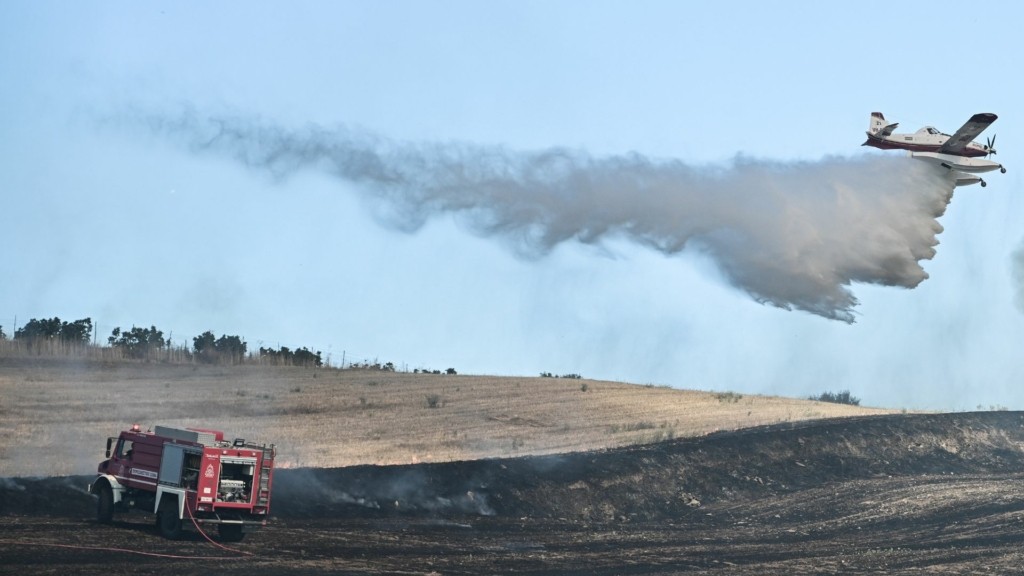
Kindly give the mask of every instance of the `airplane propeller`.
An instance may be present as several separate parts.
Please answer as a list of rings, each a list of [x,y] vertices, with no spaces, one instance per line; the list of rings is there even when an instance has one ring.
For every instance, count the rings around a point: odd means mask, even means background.
[[[987,139],[986,149],[988,157],[997,153],[994,147],[994,144],[996,136],[994,134],[992,137]]]

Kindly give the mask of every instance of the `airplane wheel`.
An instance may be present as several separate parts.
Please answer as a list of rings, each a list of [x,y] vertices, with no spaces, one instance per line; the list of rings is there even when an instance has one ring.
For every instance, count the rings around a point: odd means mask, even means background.
[[[1000,172],[1004,174],[1007,172],[1005,171],[1007,171],[1005,167],[1000,167]]]
[[[982,180],[980,183],[981,187],[986,187],[987,185],[987,183],[986,182]]]

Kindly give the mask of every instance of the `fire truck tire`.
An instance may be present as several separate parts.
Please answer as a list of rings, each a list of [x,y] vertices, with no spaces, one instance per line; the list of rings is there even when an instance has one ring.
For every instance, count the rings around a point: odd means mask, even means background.
[[[113,500],[113,494],[111,488],[105,482],[98,488],[97,515],[97,522],[104,524],[108,524],[112,522],[114,505]]]
[[[157,525],[161,535],[168,539],[175,540],[181,537],[182,531],[182,523],[179,514],[176,498],[171,497],[163,499],[160,505],[157,516]]]
[[[242,526],[237,524],[220,524],[218,529],[219,537],[222,542],[238,542],[244,539],[245,534],[242,529]]]

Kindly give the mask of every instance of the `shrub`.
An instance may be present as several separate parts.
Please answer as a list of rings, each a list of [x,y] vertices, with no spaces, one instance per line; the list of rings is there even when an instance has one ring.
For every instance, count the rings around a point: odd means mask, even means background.
[[[743,396],[740,394],[732,392],[724,392],[715,394],[716,399],[720,402],[725,403],[737,403]]]
[[[818,401],[859,406],[860,404],[860,399],[852,396],[849,390],[845,390],[837,393],[835,393],[828,391],[822,393],[816,397],[812,395],[809,399]]]
[[[279,350],[267,347],[260,347],[259,352],[260,359],[272,365],[280,366],[322,367],[323,363],[321,351],[313,352],[305,347],[293,351],[285,346],[281,346]],[[244,353],[245,347],[245,342],[241,342],[241,348]],[[228,337],[222,337],[221,340],[225,340]]]
[[[552,378],[575,379],[582,379],[582,376],[574,373],[557,376],[550,372],[541,372],[539,377],[546,378]]]

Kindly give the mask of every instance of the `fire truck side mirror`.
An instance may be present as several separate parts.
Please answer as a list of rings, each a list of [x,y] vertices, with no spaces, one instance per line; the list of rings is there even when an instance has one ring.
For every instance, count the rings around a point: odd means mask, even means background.
[[[110,459],[112,445],[115,438],[111,437],[108,437],[106,445],[105,457]]]

